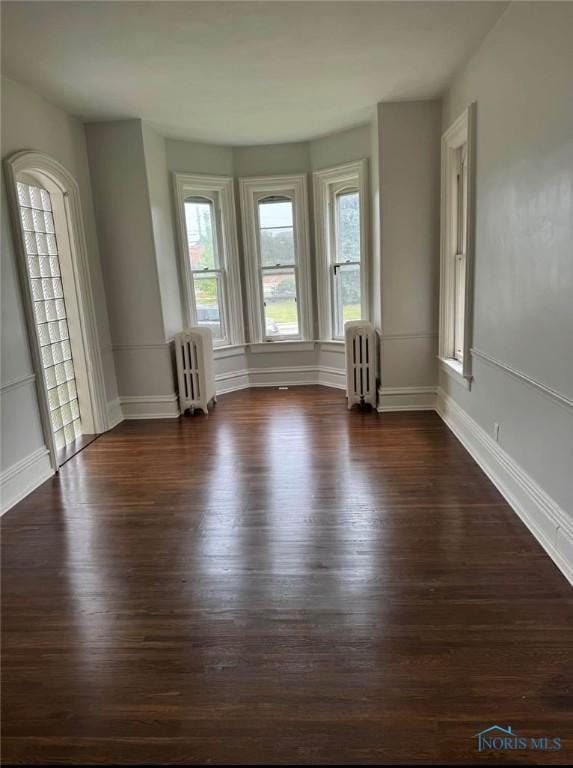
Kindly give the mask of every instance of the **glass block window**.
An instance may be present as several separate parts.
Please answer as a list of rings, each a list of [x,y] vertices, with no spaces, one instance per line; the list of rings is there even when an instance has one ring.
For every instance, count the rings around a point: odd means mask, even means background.
[[[26,254],[27,273],[31,288],[37,332],[45,374],[52,427],[57,449],[64,448],[74,442],[82,433],[76,382],[70,344],[69,333],[51,201],[49,193],[41,188],[18,182],[17,190]]]

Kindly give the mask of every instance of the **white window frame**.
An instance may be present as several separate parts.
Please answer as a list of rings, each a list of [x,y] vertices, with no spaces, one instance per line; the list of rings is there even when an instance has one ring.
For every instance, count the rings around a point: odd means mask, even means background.
[[[79,398],[80,416],[84,433],[99,434],[109,429],[109,423],[103,366],[91,280],[81,201],[78,184],[68,170],[52,157],[38,152],[20,151],[6,159],[7,192],[12,220],[18,266],[44,439],[54,471],[58,471],[60,453],[56,448],[51,421],[44,367],[34,311],[34,304],[26,261],[26,251],[16,184],[19,180],[46,189],[50,195],[56,233],[72,353]]]
[[[325,341],[341,341],[344,337],[335,335],[335,308],[334,304],[335,284],[335,269],[338,263],[336,253],[336,216],[335,209],[336,195],[347,189],[357,190],[359,194],[360,212],[361,319],[368,321],[370,317],[369,294],[368,207],[368,161],[364,159],[359,161],[313,172],[313,182],[317,268],[317,294],[318,304],[319,338]]]
[[[208,200],[213,204],[215,245],[218,255],[219,267],[208,271],[220,273],[221,304],[220,308],[225,334],[223,339],[213,340],[216,348],[244,344],[244,330],[235,210],[234,182],[232,177],[210,176],[206,175],[174,173],[173,178],[180,267],[183,288],[182,295],[186,321],[190,326],[197,325],[193,272],[189,258],[184,205],[189,198],[202,198]]]
[[[251,343],[279,343],[283,341],[309,341],[313,339],[313,321],[311,275],[310,271],[307,185],[306,173],[297,175],[247,178],[243,178],[239,180],[244,243],[246,283],[248,302],[247,311]],[[266,198],[275,196],[290,199],[293,204],[293,216],[295,255],[294,271],[297,290],[297,303],[299,322],[299,331],[297,335],[267,337],[264,308],[259,233],[258,204]]]
[[[441,223],[439,359],[443,370],[466,388],[470,389],[472,377],[472,361],[471,357],[474,279],[475,223],[475,153],[476,131],[476,106],[473,102],[442,136],[441,169]],[[461,278],[464,300],[463,318],[456,317],[456,281],[462,261],[466,264]],[[465,172],[467,176],[465,191],[466,222],[464,228],[458,214],[460,205],[458,174]],[[456,339],[463,332],[463,344],[456,350]],[[465,170],[461,163],[461,154],[465,149]]]

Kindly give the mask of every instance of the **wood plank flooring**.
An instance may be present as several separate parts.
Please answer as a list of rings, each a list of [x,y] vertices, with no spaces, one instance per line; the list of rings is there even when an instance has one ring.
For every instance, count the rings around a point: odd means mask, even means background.
[[[125,422],[93,443],[3,518],[3,758],[6,763],[208,763],[212,764],[569,763],[573,757],[573,597],[569,585],[468,454],[435,413],[349,413],[341,392],[312,387],[286,390],[251,390],[223,396],[212,413],[170,421]],[[561,737],[561,752],[477,753],[474,734],[496,722],[523,736]]]

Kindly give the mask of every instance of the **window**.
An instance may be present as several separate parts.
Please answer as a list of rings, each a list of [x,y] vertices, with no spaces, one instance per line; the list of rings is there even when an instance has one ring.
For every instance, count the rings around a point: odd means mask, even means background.
[[[296,268],[294,233],[293,205],[291,200],[278,197],[269,197],[258,201],[258,219],[259,241],[265,322],[265,335],[267,339],[275,337],[299,337],[299,323],[297,299]]]
[[[222,279],[217,241],[213,200],[200,197],[190,197],[184,202],[188,255],[191,271],[194,295],[196,323],[200,326],[205,326],[211,329],[215,343],[226,340],[226,327],[223,310],[224,303]]]
[[[54,434],[56,449],[62,449],[72,444],[82,433],[82,428],[75,373],[71,349],[66,304],[64,297],[59,257],[50,195],[46,190],[36,186],[17,182],[17,193],[26,253],[27,272],[31,287],[35,320],[46,384],[52,429]]]
[[[467,144],[463,144],[456,152],[455,161],[456,166],[455,177],[455,217],[456,239],[454,273],[454,358],[463,362],[464,345],[465,283],[467,229]]]
[[[6,159],[7,186],[24,304],[44,438],[54,470],[95,435],[109,428],[105,385],[87,255],[87,250],[78,185],[68,171],[55,160],[41,153],[22,151]]]
[[[366,160],[336,168],[314,172],[314,182],[319,324],[321,339],[343,339],[345,322],[369,318],[366,249]]]
[[[301,176],[242,179],[240,183],[245,248],[251,342],[309,340],[313,337],[307,221],[306,177]]]
[[[440,323],[440,348],[439,355],[444,370],[469,388],[471,377],[471,308],[473,284],[472,263],[473,242],[472,237],[473,210],[472,169],[473,144],[475,133],[475,104],[460,116],[442,138],[442,211],[441,256]]]
[[[333,200],[334,222],[333,232],[335,241],[333,245],[334,262],[333,267],[333,277],[334,337],[344,337],[344,325],[346,321],[361,319],[361,295],[360,276],[361,254],[360,231],[360,198],[358,189],[348,189],[336,193]]]
[[[211,328],[215,347],[243,343],[243,329],[234,206],[233,179],[221,177],[191,176],[176,173],[174,179],[180,239],[181,262],[184,279],[187,322],[191,324]]]

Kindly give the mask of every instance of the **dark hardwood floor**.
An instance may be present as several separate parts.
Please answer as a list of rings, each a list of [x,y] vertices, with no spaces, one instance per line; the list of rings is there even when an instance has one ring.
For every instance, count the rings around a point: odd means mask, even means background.
[[[436,414],[429,412],[384,414],[348,412],[342,392],[310,387],[285,391],[251,390],[222,397],[208,417],[199,415],[174,421],[125,422],[93,443],[3,518],[3,758],[5,762],[278,764],[485,763],[569,763],[573,757],[573,596],[569,585],[507,504]],[[561,752],[477,753],[474,734],[496,722],[522,736],[561,737]]]

